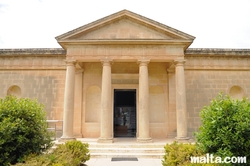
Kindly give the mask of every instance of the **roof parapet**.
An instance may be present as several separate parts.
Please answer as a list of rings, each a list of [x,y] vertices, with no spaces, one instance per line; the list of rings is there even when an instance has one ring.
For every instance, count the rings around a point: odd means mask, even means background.
[[[220,55],[228,56],[226,55],[230,56],[232,55],[239,56],[249,56],[250,58],[250,49],[231,49],[215,48],[189,48],[185,51],[185,55],[188,56],[188,55],[197,56],[204,55],[217,56],[222,56]]]
[[[66,55],[66,51],[64,49],[60,48],[26,48],[22,49],[0,49],[0,56],[7,55]]]

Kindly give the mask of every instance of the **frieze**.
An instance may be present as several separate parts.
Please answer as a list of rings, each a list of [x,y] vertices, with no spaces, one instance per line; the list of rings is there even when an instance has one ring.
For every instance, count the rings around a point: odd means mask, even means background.
[[[139,79],[112,79],[112,84],[139,84]]]

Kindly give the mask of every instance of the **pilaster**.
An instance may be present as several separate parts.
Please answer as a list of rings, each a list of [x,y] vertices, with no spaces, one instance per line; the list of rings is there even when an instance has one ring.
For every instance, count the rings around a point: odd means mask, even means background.
[[[83,97],[82,99],[83,93],[83,74],[84,70],[81,68],[76,68],[75,77],[75,92],[74,96],[75,96],[74,115],[74,134],[77,138],[81,138],[82,136],[82,105]]]

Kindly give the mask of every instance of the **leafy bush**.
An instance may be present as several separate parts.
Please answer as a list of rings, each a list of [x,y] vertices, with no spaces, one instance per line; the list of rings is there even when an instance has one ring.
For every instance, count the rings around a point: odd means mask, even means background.
[[[200,128],[198,133],[196,133],[198,148],[206,153],[213,153],[219,156],[223,157],[230,156],[228,157],[237,156],[245,156],[249,159],[250,155],[250,102],[246,99],[239,100],[235,100],[231,99],[228,95],[223,95],[221,92],[213,101],[212,99],[210,106],[205,106],[201,112],[201,117],[202,125]]]
[[[90,159],[90,156],[87,143],[83,143],[79,141],[73,140],[75,141],[69,141],[64,144],[59,145],[52,153],[48,153],[35,156],[31,155],[26,158],[25,163],[19,163],[15,165],[18,166],[78,166],[83,163]]]
[[[193,156],[194,157],[205,156],[201,151],[197,150],[197,148],[195,144],[189,144],[179,143],[176,141],[171,144],[166,144],[164,148],[165,149],[165,153],[164,158],[162,161],[162,165],[165,166],[198,166],[196,165],[201,166],[205,165],[208,166],[214,166],[217,164],[205,164],[191,163],[191,158],[189,157]]]
[[[58,146],[58,147],[54,152],[55,156],[57,156],[56,159],[61,162],[57,162],[64,165],[70,164],[68,165],[76,166],[80,164],[78,163],[83,163],[90,159],[89,148],[88,150],[89,145],[88,144],[84,144],[79,141],[69,141],[64,144]]]
[[[13,164],[19,161],[23,161],[24,156],[28,155],[31,153],[35,153],[39,154],[52,146],[51,141],[51,134],[47,130],[46,116],[43,105],[38,103],[36,100],[32,100],[27,98],[17,98],[12,96],[8,96],[5,98],[0,100],[0,162],[3,165]]]
[[[186,165],[190,159],[190,156],[196,156],[198,155],[198,151],[196,149],[195,145],[189,144],[178,143],[176,141],[171,144],[166,144],[165,148],[164,146],[165,151],[164,160],[162,161],[162,165],[165,166],[171,166],[182,165]]]

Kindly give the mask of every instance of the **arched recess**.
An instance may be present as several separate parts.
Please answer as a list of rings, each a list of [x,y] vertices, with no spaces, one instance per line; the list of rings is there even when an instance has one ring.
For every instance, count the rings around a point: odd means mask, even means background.
[[[233,86],[229,89],[229,94],[232,98],[237,99],[242,99],[244,96],[244,92],[243,88],[237,85]]]
[[[88,88],[86,92],[86,99],[85,116],[85,122],[100,122],[100,118],[101,100],[101,89],[97,86],[94,85],[89,87]]]
[[[17,97],[21,97],[22,93],[21,92],[21,88],[19,86],[15,85],[12,86],[11,85],[7,91],[7,95],[12,95]]]
[[[151,123],[164,123],[165,121],[165,96],[163,88],[160,86],[151,86],[149,89],[149,119]]]

